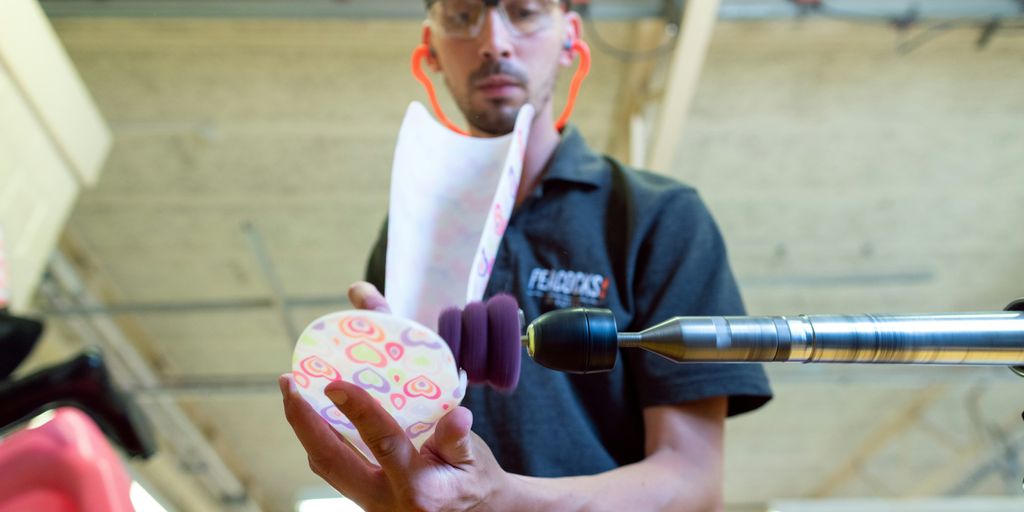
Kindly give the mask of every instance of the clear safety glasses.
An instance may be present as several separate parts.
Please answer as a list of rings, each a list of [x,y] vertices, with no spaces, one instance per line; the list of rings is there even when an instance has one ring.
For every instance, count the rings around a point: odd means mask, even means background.
[[[447,37],[464,39],[477,37],[480,33],[487,17],[487,9],[494,7],[498,9],[501,17],[510,31],[519,36],[527,36],[548,28],[554,23],[555,15],[560,0],[437,0],[430,8],[428,16],[432,29]]]

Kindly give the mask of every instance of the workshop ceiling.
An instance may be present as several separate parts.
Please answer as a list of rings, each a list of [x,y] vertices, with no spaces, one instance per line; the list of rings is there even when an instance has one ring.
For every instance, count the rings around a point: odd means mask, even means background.
[[[996,310],[1024,292],[1024,241],[1019,220],[1024,214],[1024,94],[1024,38],[999,36],[982,52],[974,47],[976,32],[953,31],[906,55],[894,51],[900,38],[886,25],[776,22],[724,22],[717,27],[691,116],[678,140],[678,158],[668,173],[697,186],[721,225],[751,314]],[[64,248],[89,280],[103,284],[103,297],[112,304],[226,303],[264,300],[274,294],[260,255],[267,257],[287,296],[308,301],[288,314],[299,327],[320,314],[343,307],[346,286],[362,276],[366,255],[386,211],[391,155],[407,102],[424,98],[407,71],[409,51],[419,38],[417,21],[58,18],[54,26],[115,134],[115,147],[98,187],[83,194],[68,225]],[[727,500],[735,507],[791,497],[1003,494],[1020,479],[1011,462],[1024,439],[1022,382],[1003,369],[785,367],[770,368],[778,397],[763,410],[728,423]],[[204,379],[212,384],[175,393],[265,510],[290,511],[298,492],[319,483],[284,421],[274,383],[232,389],[230,379],[270,377],[289,369],[292,341],[277,309],[241,305],[237,308],[117,316],[135,343],[168,382]],[[635,69],[598,51],[573,120],[596,149],[608,147],[624,72]],[[634,36],[633,23],[608,23],[599,26],[608,41],[627,46]],[[50,0],[46,5],[87,3]]]

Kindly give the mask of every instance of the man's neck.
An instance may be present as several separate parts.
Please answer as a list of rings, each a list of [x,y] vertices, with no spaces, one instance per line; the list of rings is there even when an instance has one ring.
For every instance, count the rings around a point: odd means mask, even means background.
[[[549,163],[560,142],[560,133],[555,129],[552,118],[550,101],[546,107],[537,113],[531,128],[526,144],[522,173],[516,199],[517,206],[523,202],[534,190],[538,186]]]
[[[522,174],[516,197],[516,206],[522,203],[534,190],[540,183],[547,166],[560,142],[561,134],[555,129],[552,114],[552,109],[550,101],[546,106],[536,113],[530,128],[525,150]],[[482,137],[494,136],[480,132],[470,125],[470,132],[473,136]]]

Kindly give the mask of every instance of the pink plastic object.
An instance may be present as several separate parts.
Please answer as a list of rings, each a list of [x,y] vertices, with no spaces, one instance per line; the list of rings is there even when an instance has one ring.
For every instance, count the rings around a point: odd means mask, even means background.
[[[134,510],[129,495],[131,480],[125,471],[120,459],[97,426],[86,414],[74,408],[64,407],[54,411],[52,419],[38,426],[25,428],[10,435],[0,441],[0,512],[46,511],[51,512],[130,512]]]

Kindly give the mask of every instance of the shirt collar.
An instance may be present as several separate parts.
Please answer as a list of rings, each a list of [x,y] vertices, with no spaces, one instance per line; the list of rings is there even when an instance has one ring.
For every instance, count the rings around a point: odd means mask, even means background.
[[[605,164],[603,157],[590,149],[577,129],[572,125],[566,125],[561,134],[561,140],[542,179],[542,184],[551,181],[561,181],[588,185],[592,187],[599,187],[604,184],[605,173],[601,172]]]

